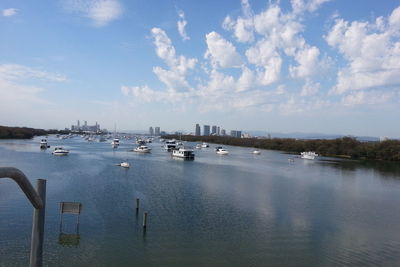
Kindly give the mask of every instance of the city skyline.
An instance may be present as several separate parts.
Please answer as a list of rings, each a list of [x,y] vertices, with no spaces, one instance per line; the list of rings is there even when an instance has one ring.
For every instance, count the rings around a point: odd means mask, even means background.
[[[6,0],[0,3],[0,25],[3,35],[0,50],[0,125],[64,129],[67,123],[83,117],[90,121],[100,121],[103,128],[122,130],[147,130],[149,124],[158,125],[165,131],[194,131],[193,124],[216,126],[221,125],[227,130],[279,132],[286,133],[295,132],[399,138],[398,110],[400,105],[400,5],[398,1],[289,0],[283,1],[256,0],[188,1],[165,1],[139,2],[124,0],[71,0],[28,2],[21,0]]]

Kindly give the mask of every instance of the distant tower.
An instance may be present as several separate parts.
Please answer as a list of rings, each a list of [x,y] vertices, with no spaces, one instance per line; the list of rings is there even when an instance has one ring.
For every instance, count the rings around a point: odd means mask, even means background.
[[[217,126],[212,126],[212,130],[211,133],[212,135],[216,135],[217,133]]]
[[[79,132],[80,128],[80,121],[78,119],[77,124],[77,129]]]
[[[196,124],[195,133],[196,136],[200,136],[201,135],[201,131],[200,126],[199,124]]]
[[[217,135],[220,136],[220,127],[218,125],[217,130]]]
[[[226,130],[224,129],[221,130],[221,135],[224,136],[226,135]]]
[[[209,136],[210,134],[210,126],[208,125],[204,125],[203,128],[203,135],[205,136]]]
[[[156,136],[160,136],[160,127],[155,127],[155,134]]]
[[[84,124],[85,128],[87,125],[87,121],[85,119]]]
[[[149,127],[149,133],[151,137],[152,135],[153,137],[154,133],[153,127]]]

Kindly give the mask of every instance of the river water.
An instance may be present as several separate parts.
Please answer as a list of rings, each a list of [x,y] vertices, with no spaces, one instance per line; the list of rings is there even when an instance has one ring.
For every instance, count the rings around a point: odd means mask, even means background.
[[[231,153],[225,157],[215,154],[213,147],[196,151],[195,161],[174,160],[157,142],[148,145],[153,149],[151,154],[139,154],[127,151],[133,148],[133,140],[122,140],[119,149],[112,149],[109,142],[88,142],[78,137],[62,140],[52,136],[48,138],[51,148],[43,151],[39,149],[40,137],[30,140],[0,140],[0,167],[11,166],[21,169],[35,186],[37,178],[47,179],[47,199],[43,266],[339,266],[400,266],[400,163],[362,162],[321,157],[315,160],[304,160],[297,158],[292,162],[287,161],[293,155],[261,149],[261,155],[253,155],[251,148],[223,146]],[[15,182],[9,179],[0,179],[0,266],[28,266],[33,208]],[[60,201],[80,202],[83,206],[78,230],[75,215],[64,214],[61,232],[59,206]],[[50,153],[57,144],[71,151],[69,156],[54,156]],[[143,214],[148,211],[148,223],[146,232],[142,227]],[[115,165],[122,161],[128,161],[131,166],[128,170]],[[140,210],[136,213],[136,198],[140,198]]]

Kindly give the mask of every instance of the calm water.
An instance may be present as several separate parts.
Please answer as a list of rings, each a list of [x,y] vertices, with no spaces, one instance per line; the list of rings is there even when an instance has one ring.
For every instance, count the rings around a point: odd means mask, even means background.
[[[210,148],[196,151],[196,161],[173,160],[158,142],[149,145],[153,148],[152,154],[144,155],[126,151],[133,147],[132,141],[125,141],[114,151],[109,143],[89,143],[77,137],[65,140],[49,137],[50,150],[42,151],[38,148],[40,137],[32,140],[0,140],[0,166],[12,166],[21,169],[33,183],[39,178],[47,178],[47,200],[44,255],[44,266],[336,266],[341,265],[364,266],[400,266],[400,167],[398,163],[368,163],[322,157],[315,161],[296,159],[294,163],[288,163],[288,154],[264,150],[259,156],[251,154],[252,149],[225,146],[231,153],[227,156],[219,156]],[[16,184],[11,179],[0,179],[0,266],[27,266],[29,261],[32,207]],[[58,205],[59,201],[76,201],[84,204],[80,218],[79,239],[74,236],[63,244],[59,243],[59,214]],[[63,233],[76,234],[74,215],[64,215]],[[52,156],[51,151],[58,144],[72,151],[67,157]],[[144,233],[141,226],[143,211],[148,211],[148,230]],[[114,165],[126,159],[132,166],[129,170]],[[141,198],[141,209],[137,215],[135,209],[135,198]]]

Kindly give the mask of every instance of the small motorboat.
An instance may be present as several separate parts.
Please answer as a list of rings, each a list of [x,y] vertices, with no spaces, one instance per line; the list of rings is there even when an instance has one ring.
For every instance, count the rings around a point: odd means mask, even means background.
[[[259,155],[262,153],[258,150],[255,150],[251,153],[255,155]]]
[[[131,165],[127,162],[122,162],[119,164],[117,165],[120,166],[124,168],[129,168],[130,166]]]
[[[52,153],[54,155],[60,155],[62,156],[67,155],[69,154],[69,150],[66,150],[61,147],[56,147]]]
[[[219,148],[216,152],[217,154],[222,155],[227,155],[230,153],[228,151],[223,148]]]
[[[204,142],[203,142],[201,146],[203,147],[201,148],[208,148],[209,146],[209,144]]]
[[[149,153],[151,152],[151,148],[147,147],[149,146],[142,145],[140,146],[139,146],[133,149],[134,152],[145,153]]]
[[[314,160],[317,156],[318,158],[318,154],[312,151],[307,151],[309,152],[301,152],[301,158],[303,159]]]

